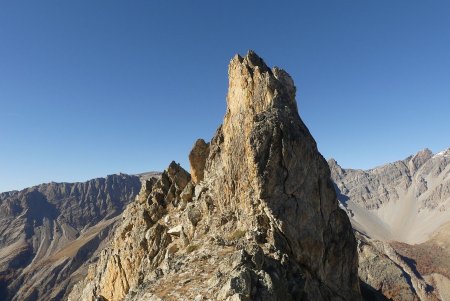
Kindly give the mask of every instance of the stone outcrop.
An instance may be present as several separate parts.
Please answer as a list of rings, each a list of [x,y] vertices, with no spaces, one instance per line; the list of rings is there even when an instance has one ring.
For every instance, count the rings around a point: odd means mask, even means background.
[[[99,260],[95,266],[91,266],[86,280],[76,285],[68,299],[71,300],[91,300],[95,297],[104,298],[99,300],[123,300],[130,290],[135,289],[140,285],[149,272],[158,273],[157,269],[165,258],[167,249],[172,240],[172,235],[177,234],[179,237],[183,230],[180,226],[180,231],[169,230],[170,221],[167,212],[179,204],[181,200],[180,195],[190,180],[190,175],[176,163],[172,162],[166,171],[162,173],[160,179],[156,182],[152,179],[145,181],[136,201],[128,206],[122,216],[122,221],[117,229],[109,247],[102,251]],[[161,218],[165,216],[165,223]]]
[[[198,184],[204,177],[204,172],[206,161],[208,157],[209,153],[209,143],[207,143],[202,139],[198,139],[195,143],[189,155],[190,166],[190,170],[193,183]]]
[[[285,71],[276,67],[269,69],[262,59],[250,51],[246,57],[235,56],[229,65],[229,87],[227,99],[227,111],[223,124],[211,142],[210,151],[205,173],[211,196],[220,212],[235,215],[237,220],[236,229],[248,229],[257,243],[266,242],[287,256],[294,267],[298,268],[297,272],[304,275],[304,293],[317,300],[335,295],[350,300],[358,296],[355,243],[347,217],[338,207],[327,164],[318,151],[314,140],[299,116],[295,96],[296,89],[292,79]],[[285,279],[290,282],[296,279]]]
[[[0,300],[63,300],[73,285],[86,275],[89,261],[95,259],[99,249],[102,249],[125,206],[133,200],[141,185],[139,177],[121,174],[92,180],[82,183],[49,183],[18,191],[0,193],[0,272]]]
[[[109,247],[103,251],[98,262],[90,268],[89,278],[75,286],[69,300],[183,300],[361,300],[357,267],[356,242],[348,217],[339,207],[327,164],[318,151],[314,140],[299,116],[295,96],[296,89],[290,76],[283,70],[275,67],[271,69],[251,50],[245,57],[235,56],[229,64],[229,86],[225,118],[209,145],[200,140],[196,142],[190,156],[192,179],[178,164],[172,163],[152,188],[150,193],[141,194],[135,203],[129,205]]]

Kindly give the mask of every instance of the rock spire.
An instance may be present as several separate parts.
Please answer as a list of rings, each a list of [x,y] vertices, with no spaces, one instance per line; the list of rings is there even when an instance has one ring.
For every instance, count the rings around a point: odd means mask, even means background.
[[[70,300],[89,300],[93,297],[115,300],[264,300],[361,300],[357,268],[356,243],[348,217],[339,207],[327,163],[318,151],[315,141],[299,116],[295,96],[296,90],[292,78],[282,69],[269,67],[252,50],[244,57],[236,55],[229,64],[229,87],[224,121],[209,144],[199,139],[190,155],[192,178],[174,162],[150,190],[141,194],[137,202],[126,209],[123,221],[112,244],[96,266],[92,266],[90,278],[76,287]],[[119,282],[120,290],[115,289]]]

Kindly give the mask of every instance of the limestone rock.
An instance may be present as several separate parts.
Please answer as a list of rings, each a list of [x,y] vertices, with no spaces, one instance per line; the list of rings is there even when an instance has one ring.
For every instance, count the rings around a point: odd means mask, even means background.
[[[184,202],[188,202],[192,201],[194,194],[194,190],[195,188],[192,182],[189,182],[183,190],[180,196],[181,198]]]
[[[173,161],[162,174],[160,178],[152,187],[151,192],[147,195],[146,189],[142,189],[139,200],[129,205],[124,212],[122,223],[117,229],[109,247],[103,250],[96,265],[91,266],[92,272],[90,277],[76,285],[69,296],[68,300],[89,300],[102,297],[109,301],[123,300],[129,292],[133,292],[143,281],[147,272],[154,271],[164,261],[169,246],[172,241],[171,234],[182,235],[182,224],[169,230],[163,221],[169,208],[175,208],[180,197],[180,194],[190,180],[189,174]],[[150,300],[157,300],[157,296],[148,293]]]
[[[181,232],[183,232],[183,227],[182,225],[178,225],[178,226],[172,228],[167,231],[168,234],[179,236],[181,235]]]
[[[208,157],[209,153],[209,143],[207,143],[202,139],[198,139],[195,143],[189,155],[190,167],[191,171],[192,181],[196,184],[203,180],[206,161]]]
[[[78,284],[68,300],[90,300],[94,297],[103,296],[109,301],[124,300],[140,301],[145,294],[167,300],[194,300],[199,294],[206,300],[277,300],[281,301],[306,300],[361,300],[357,270],[356,241],[347,215],[339,207],[327,163],[319,153],[314,140],[299,116],[295,96],[296,89],[290,76],[284,71],[275,67],[271,69],[251,50],[245,57],[235,56],[229,64],[229,87],[227,99],[227,109],[224,121],[209,144],[201,140],[197,141],[190,156],[193,189],[189,187],[189,176],[174,162],[155,184],[145,202],[141,199],[129,206],[110,246],[106,249],[93,269],[92,277]],[[183,225],[179,236],[169,234],[169,228]],[[194,191],[194,195],[188,204],[179,205],[180,200],[190,200],[186,195]]]
[[[192,225],[195,226],[198,224],[202,217],[202,213],[201,212],[198,208],[193,207],[189,207],[191,208],[188,208],[187,213],[188,218]]]
[[[206,165],[204,181],[209,183],[209,191],[219,212],[230,212],[237,217],[238,228],[249,229],[256,228],[266,235],[266,240],[277,250],[287,255],[292,262],[292,269],[303,275],[302,293],[316,300],[326,299],[333,295],[349,300],[359,299],[356,244],[348,218],[338,206],[327,163],[319,153],[314,140],[299,116],[295,96],[296,89],[290,76],[283,70],[276,68],[271,69],[251,50],[246,57],[235,56],[229,66],[229,87],[227,99],[227,111],[223,124],[218,130],[210,145],[210,154]],[[287,277],[286,281],[301,281]],[[293,290],[290,298],[296,298]]]

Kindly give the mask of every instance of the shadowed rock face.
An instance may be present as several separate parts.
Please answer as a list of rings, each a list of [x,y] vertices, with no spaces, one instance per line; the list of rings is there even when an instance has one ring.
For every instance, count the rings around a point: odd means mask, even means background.
[[[98,264],[91,266],[88,279],[76,285],[68,300],[89,300],[96,298],[112,301],[119,300],[231,300],[355,300],[361,299],[357,271],[356,243],[348,217],[339,208],[327,164],[318,151],[314,140],[298,114],[293,81],[286,72],[278,68],[270,68],[251,50],[245,57],[235,56],[229,64],[229,87],[224,122],[208,145],[199,139],[190,155],[193,179],[181,168],[173,162],[151,189],[143,189],[137,201],[127,207],[124,218],[108,248],[103,251]]]
[[[89,260],[95,257],[96,250],[100,247],[125,206],[130,202],[139,191],[140,181],[138,177],[125,175],[113,175],[106,178],[95,179],[84,183],[52,183],[39,185],[28,189],[0,194],[0,264],[0,300],[61,300],[68,288],[85,275],[85,268]]]

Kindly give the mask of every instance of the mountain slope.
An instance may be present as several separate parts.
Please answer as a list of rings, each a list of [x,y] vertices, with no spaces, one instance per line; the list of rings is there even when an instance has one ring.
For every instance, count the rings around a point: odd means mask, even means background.
[[[450,280],[449,276],[450,248],[450,148],[448,150],[435,154],[428,150],[424,150],[403,160],[365,171],[341,168],[334,159],[328,161],[341,205],[347,212],[357,235],[359,259],[359,275],[364,284],[372,294],[378,298],[388,297],[394,300],[450,300]]]
[[[393,240],[413,244],[424,242],[440,227],[450,220],[450,149],[434,155],[427,149],[403,160],[365,171],[361,170],[343,169],[333,160],[329,161],[332,177],[337,187],[341,201],[350,213],[354,228],[371,237],[386,241]]]
[[[450,300],[450,223],[447,223],[436,231],[429,240],[423,243],[415,245],[409,245],[404,243],[394,242],[390,243],[393,247],[402,257],[407,259],[417,272],[418,274],[422,275],[426,282],[436,289],[441,300]]]
[[[96,179],[83,183],[52,183],[40,185],[20,191],[1,193],[0,198],[0,300],[61,300],[68,288],[85,275],[87,261],[92,259],[109,234],[126,204],[133,200],[140,188],[140,177],[121,174]]]

